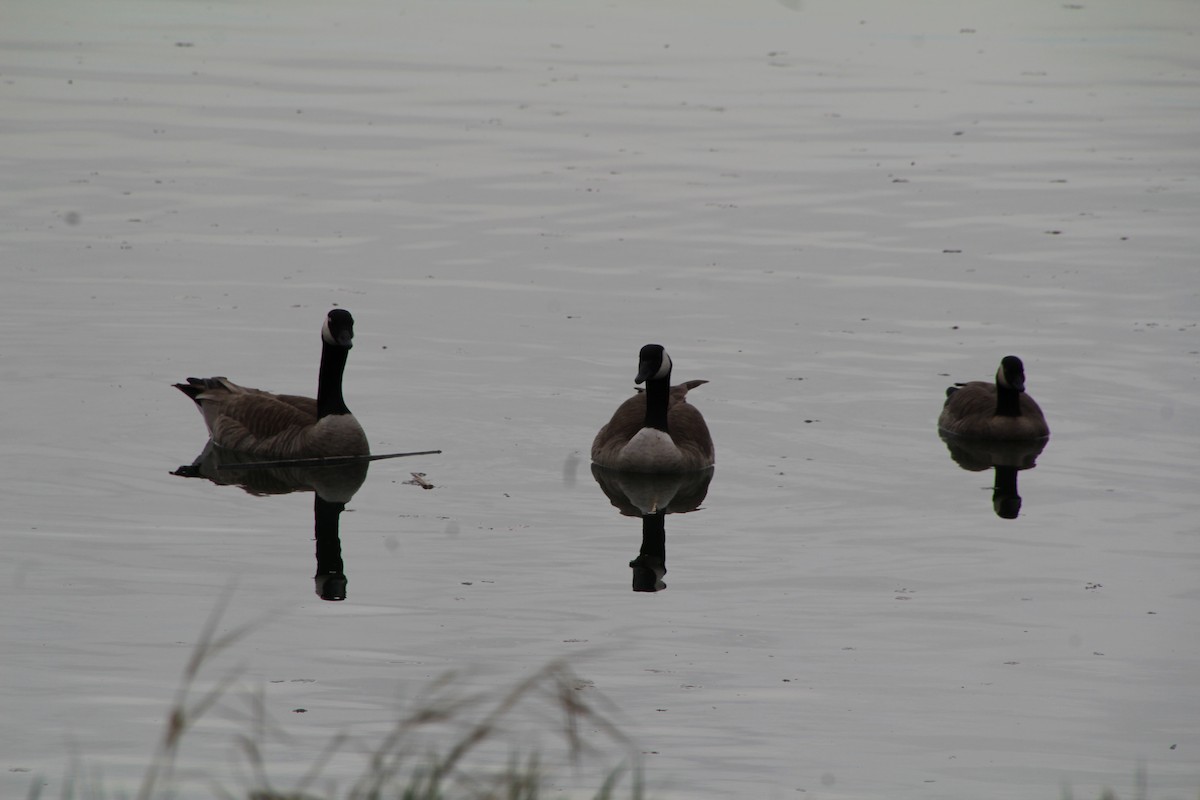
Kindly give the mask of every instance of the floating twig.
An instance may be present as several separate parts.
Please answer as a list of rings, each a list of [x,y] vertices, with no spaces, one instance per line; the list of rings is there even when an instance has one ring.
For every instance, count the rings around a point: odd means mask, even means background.
[[[424,489],[431,489],[435,488],[433,484],[425,480],[425,473],[413,472],[411,473],[413,479],[410,483],[417,485]]]

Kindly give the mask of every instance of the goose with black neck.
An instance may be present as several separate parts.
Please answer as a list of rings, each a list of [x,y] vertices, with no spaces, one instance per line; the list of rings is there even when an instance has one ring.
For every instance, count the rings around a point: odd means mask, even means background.
[[[599,466],[621,471],[648,473],[681,473],[711,468],[715,462],[715,452],[711,436],[702,413],[687,401],[688,392],[708,381],[693,380],[674,386],[670,385],[672,361],[662,345],[646,344],[640,351],[636,384],[645,384],[645,389],[624,401],[595,437],[591,452],[593,462]]]
[[[332,309],[322,325],[322,346],[316,398],[273,393],[241,386],[224,377],[192,378],[175,386],[191,398],[202,413],[212,441],[218,447],[266,459],[295,459],[369,455],[369,445],[362,427],[346,405],[342,389],[343,376],[354,334],[352,314],[343,309]]]
[[[938,427],[943,433],[973,439],[1000,441],[1028,441],[1048,438],[1050,432],[1041,408],[1025,390],[1025,375],[1023,362],[1016,356],[1010,355],[1003,358],[993,383],[978,381],[956,384],[946,389],[946,398],[938,420]]]

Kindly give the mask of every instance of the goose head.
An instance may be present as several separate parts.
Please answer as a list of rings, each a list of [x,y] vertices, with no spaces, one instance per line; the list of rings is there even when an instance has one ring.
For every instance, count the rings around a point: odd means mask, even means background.
[[[1003,358],[996,375],[996,382],[998,386],[1011,389],[1017,392],[1023,392],[1025,388],[1025,376],[1022,362],[1018,357],[1010,355]]]
[[[641,384],[649,380],[669,378],[672,366],[671,359],[662,346],[655,344],[647,344],[641,350],[639,356],[639,368],[634,384]]]
[[[348,349],[352,348],[353,332],[353,318],[349,311],[342,309],[333,309],[328,314],[322,329],[322,336],[323,342],[329,345]]]

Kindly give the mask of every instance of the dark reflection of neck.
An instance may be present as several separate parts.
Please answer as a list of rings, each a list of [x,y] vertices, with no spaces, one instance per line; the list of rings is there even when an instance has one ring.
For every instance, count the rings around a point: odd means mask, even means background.
[[[345,508],[345,503],[327,501],[319,494],[314,494],[314,525],[317,567],[315,577],[316,592],[323,600],[338,601],[346,599],[347,578],[344,573],[339,530],[340,515]]]
[[[1011,520],[1017,518],[1022,506],[1022,500],[1018,492],[1018,472],[1034,468],[1038,457],[1047,445],[1048,439],[1007,441],[979,440],[959,437],[939,431],[939,435],[948,448],[951,457],[962,469],[973,472],[981,472],[988,469],[994,469],[993,499],[993,510],[998,517]],[[998,386],[998,390],[1006,391],[1019,400],[1019,393],[1013,389]]]
[[[1014,466],[998,465],[994,467],[993,506],[996,514],[1000,517],[1006,519],[1014,519],[1018,516],[1021,506],[1021,499],[1018,493],[1018,468]]]
[[[642,541],[638,557],[629,564],[633,570],[632,587],[634,592],[656,592],[666,588],[666,584],[662,580],[667,571],[665,565],[665,513],[646,514],[642,519]]]
[[[628,564],[633,570],[633,591],[638,592],[655,592],[667,588],[662,578],[666,575],[665,558],[665,515],[695,512],[705,499],[715,471],[711,468],[697,472],[652,474],[630,473],[607,469],[592,464],[592,474],[602,491],[623,516],[639,517],[642,522],[642,539],[639,555]]]

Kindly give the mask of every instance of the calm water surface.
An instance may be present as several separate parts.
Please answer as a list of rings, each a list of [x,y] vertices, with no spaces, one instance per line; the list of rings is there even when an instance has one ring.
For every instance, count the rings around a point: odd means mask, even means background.
[[[885,3],[637,4],[471,3],[43,4],[17,1],[0,36],[4,373],[10,409],[0,422],[7,558],[0,596],[0,785],[4,796],[59,795],[73,757],[114,792],[132,787],[149,759],[180,670],[214,606],[226,601],[225,626],[262,622],[211,666],[213,680],[235,668],[290,740],[267,746],[272,773],[286,786],[338,731],[370,743],[435,676],[459,668],[476,688],[500,687],[562,656],[588,681],[579,691],[611,700],[658,797],[1009,798],[1127,794],[1143,769],[1153,798],[1194,797],[1200,786],[1197,445],[1197,200],[1195,8],[1181,2],[1008,5],[1004,12],[930,3],[916,16]],[[346,601],[326,603],[314,592],[313,494],[258,494],[169,474],[203,448],[203,422],[171,382],[214,373],[275,391],[314,391],[320,319],[337,304],[359,321],[345,392],[378,452],[442,449],[443,455],[377,462],[338,519]],[[719,454],[712,483],[649,528],[606,494],[587,464],[591,436],[632,388],[638,347],[653,340],[669,347],[678,379],[709,378],[691,397],[708,418]],[[948,383],[989,378],[1005,354],[1019,354],[1054,434],[1033,468],[1017,473],[1018,517],[997,515],[991,466],[956,462],[933,426]],[[180,761],[185,773],[237,787],[235,737],[247,729],[237,695],[191,735]],[[363,763],[353,748],[326,770],[343,787]],[[636,558],[659,589],[633,592]],[[596,777],[563,771],[564,792]],[[549,731],[527,741],[554,751]],[[200,778],[184,794],[208,796]]]

